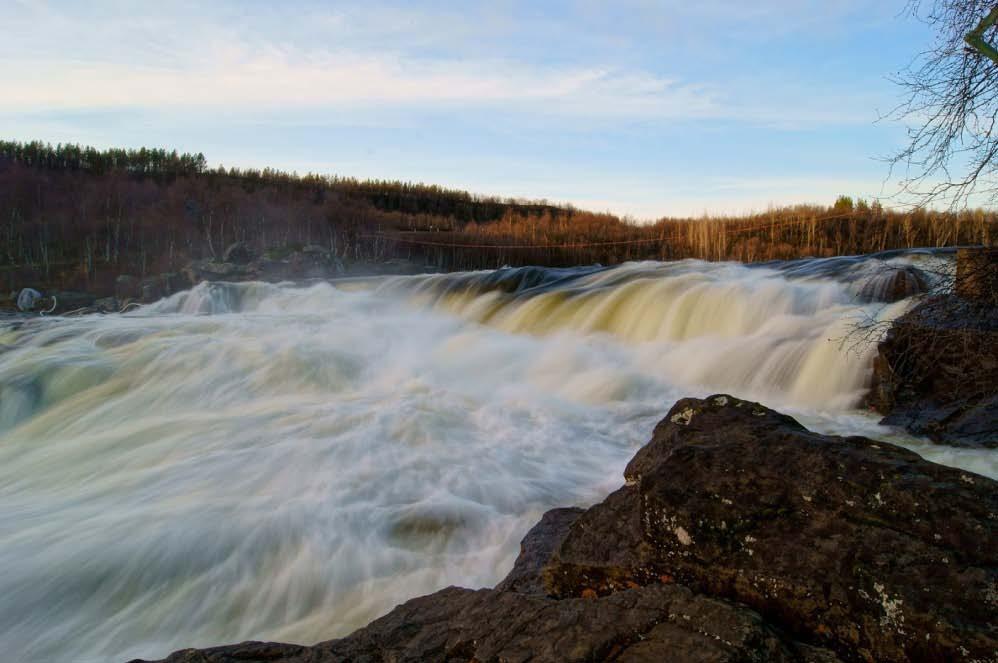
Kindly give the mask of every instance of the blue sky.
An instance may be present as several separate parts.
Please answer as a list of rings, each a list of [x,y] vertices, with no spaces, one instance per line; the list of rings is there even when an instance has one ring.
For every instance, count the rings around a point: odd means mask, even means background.
[[[898,103],[900,91],[888,79],[931,41],[927,28],[904,13],[905,0],[680,0],[429,2],[151,2],[7,0],[0,2],[0,137],[113,146],[158,146],[204,152],[210,163],[430,182],[491,194],[540,198],[647,219],[667,215],[741,212],[796,202],[831,202],[839,192],[878,198],[895,192],[880,157],[904,144],[904,127],[878,118]]]

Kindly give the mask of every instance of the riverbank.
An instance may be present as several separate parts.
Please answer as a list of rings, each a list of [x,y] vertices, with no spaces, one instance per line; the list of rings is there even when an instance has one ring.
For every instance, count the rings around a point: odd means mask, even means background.
[[[726,395],[678,401],[625,469],[626,484],[593,508],[551,510],[526,537],[512,572],[492,590],[449,589],[411,600],[349,636],[311,646],[257,643],[175,652],[165,663],[404,661],[722,661],[990,661],[998,645],[994,615],[998,605],[998,540],[995,533],[998,483],[981,476],[931,463],[904,449],[865,438],[817,435],[781,413]]]
[[[312,245],[296,249],[257,253],[246,243],[238,242],[229,246],[220,258],[192,261],[179,270],[140,278],[126,273],[110,275],[87,290],[67,290],[57,286],[45,288],[39,280],[31,281],[30,275],[24,275],[22,287],[33,287],[41,292],[42,298],[37,302],[33,312],[43,311],[55,315],[103,313],[113,313],[128,309],[137,304],[150,304],[169,296],[189,289],[202,282],[293,282],[304,283],[345,278],[426,274],[435,271],[427,265],[402,259],[376,261],[366,260],[343,260],[326,248]],[[0,312],[17,312],[18,289],[0,294]],[[36,274],[35,279],[42,279],[41,274]]]

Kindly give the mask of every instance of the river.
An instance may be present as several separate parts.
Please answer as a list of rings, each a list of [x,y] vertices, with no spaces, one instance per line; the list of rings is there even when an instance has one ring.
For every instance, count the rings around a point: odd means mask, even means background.
[[[859,320],[890,320],[911,304],[882,302],[885,265],[925,271],[948,255],[914,251],[885,256],[798,261],[757,266],[690,261],[569,269],[524,268],[457,274],[363,279],[311,284],[204,284],[124,315],[0,319],[0,650],[7,659],[80,663],[162,657],[174,649],[260,639],[310,643],[346,634],[409,598],[452,585],[491,586],[510,570],[521,538],[549,507],[592,504],[622,484],[622,469],[676,398],[723,392],[763,402],[822,432],[866,435],[908,446],[931,460],[998,477],[998,453],[936,446],[885,428],[859,407],[871,373],[873,347],[849,334]]]

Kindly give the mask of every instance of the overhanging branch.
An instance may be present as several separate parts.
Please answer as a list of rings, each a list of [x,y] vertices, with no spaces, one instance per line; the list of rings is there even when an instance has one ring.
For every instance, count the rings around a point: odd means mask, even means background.
[[[994,7],[988,15],[983,18],[976,28],[966,35],[965,40],[970,46],[993,61],[998,65],[998,50],[984,38],[984,32],[998,21],[998,7]]]

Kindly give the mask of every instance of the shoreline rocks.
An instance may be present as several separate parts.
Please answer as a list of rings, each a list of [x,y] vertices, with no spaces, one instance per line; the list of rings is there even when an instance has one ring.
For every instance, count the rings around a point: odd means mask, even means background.
[[[260,280],[273,283],[287,281],[306,283],[318,280],[329,280],[346,277],[427,274],[427,267],[405,260],[392,260],[381,262],[357,262],[345,263],[325,248],[311,245],[278,257],[256,256],[246,245],[237,242],[224,253],[230,260],[196,260],[189,263],[179,272],[164,273],[140,279],[130,274],[120,274],[115,277],[113,286],[89,292],[64,290],[39,292],[39,296],[32,300],[32,308],[20,312],[26,315],[37,315],[41,310],[55,316],[70,312],[76,314],[115,313],[134,303],[149,304],[205,281],[210,282],[224,281],[235,282]],[[17,311],[18,291],[6,295],[0,294],[0,311]],[[55,308],[51,307],[55,296]]]
[[[879,345],[868,402],[873,409],[884,415],[883,424],[902,427],[916,435],[925,436],[937,442],[958,446],[998,448],[998,306],[949,295],[928,298],[895,321]]]
[[[626,484],[592,508],[550,510],[525,538],[513,570],[495,589],[470,590],[453,587],[407,602],[349,636],[311,646],[253,643],[177,652],[164,660],[170,663],[386,661],[742,661],[992,661],[998,648],[998,550],[998,483],[984,477],[931,463],[904,449],[864,438],[827,436],[811,432],[791,418],[754,403],[719,395],[678,401],[625,470]]]

